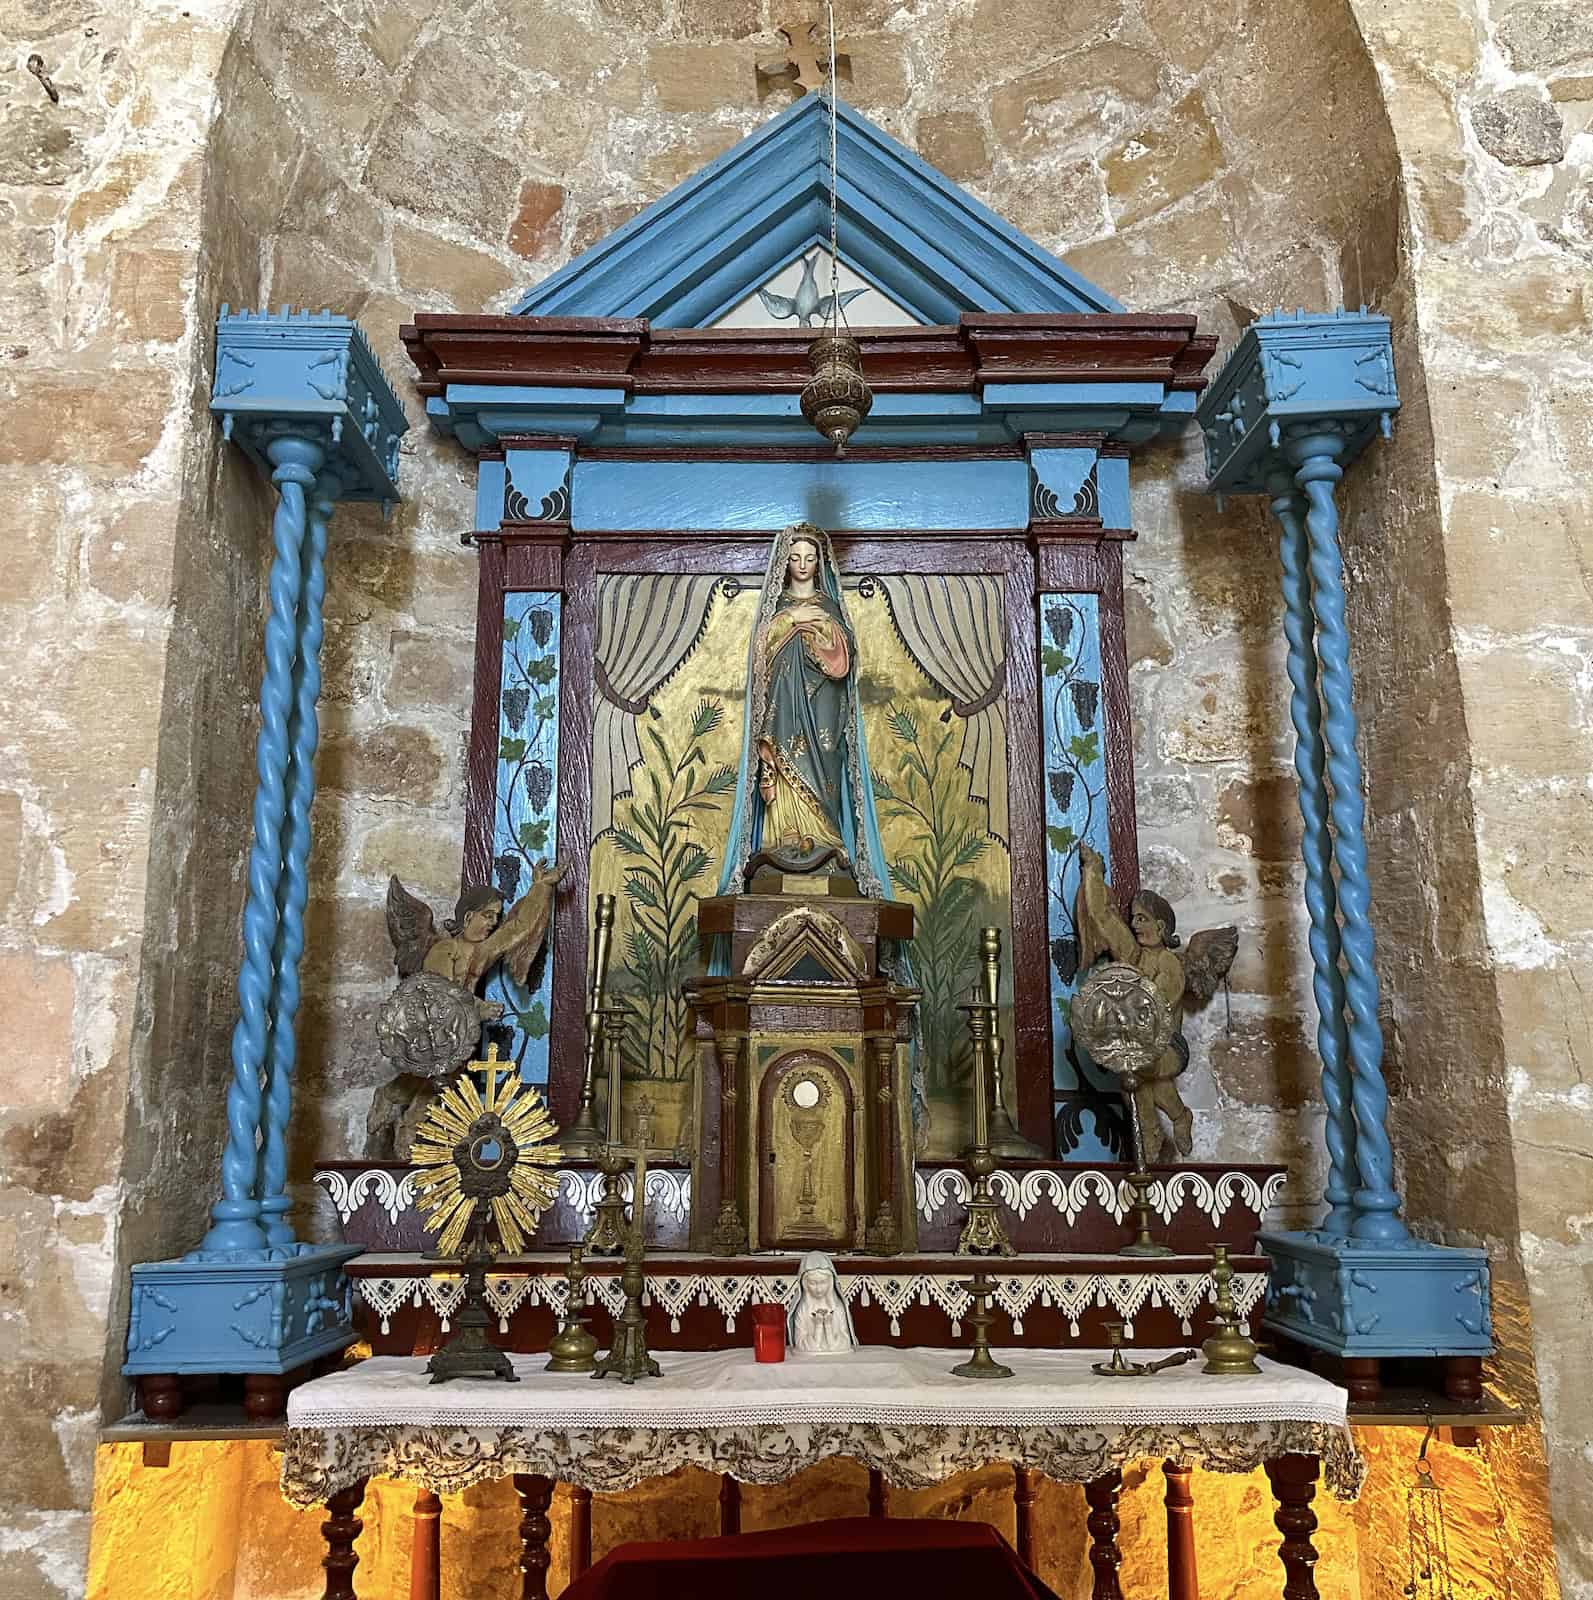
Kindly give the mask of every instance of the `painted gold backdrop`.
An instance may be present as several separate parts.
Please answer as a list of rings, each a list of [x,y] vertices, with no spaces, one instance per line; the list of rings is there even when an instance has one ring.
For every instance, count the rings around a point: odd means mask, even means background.
[[[733,580],[715,591],[701,637],[674,675],[653,693],[637,719],[643,760],[626,775],[614,772],[614,824],[591,843],[589,888],[619,896],[610,994],[630,1012],[626,1052],[627,1132],[644,1097],[652,1109],[653,1144],[671,1146],[683,1140],[693,1060],[690,1013],[679,995],[680,982],[702,970],[695,925],[696,900],[716,890],[730,823],[742,735],[749,636],[756,607],[756,588]],[[988,924],[1010,931],[1010,874],[1006,842],[988,833],[991,811],[1004,815],[1006,772],[997,771],[992,806],[969,797],[969,772],[957,764],[964,740],[962,721],[903,646],[881,586],[856,577],[847,582],[847,603],[858,641],[858,680],[884,850],[897,896],[914,905],[918,930],[911,950],[916,982],[922,987],[921,1048],[932,1113],[930,1155],[950,1154],[962,1143],[968,1054],[958,1002],[967,998],[977,972],[977,929]],[[1010,978],[1003,1004],[1003,1032],[1011,1039]]]

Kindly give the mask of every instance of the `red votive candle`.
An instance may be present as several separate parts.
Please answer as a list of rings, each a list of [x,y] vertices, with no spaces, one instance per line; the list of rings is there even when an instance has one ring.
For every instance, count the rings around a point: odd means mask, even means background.
[[[777,1303],[759,1303],[749,1307],[753,1325],[753,1345],[755,1361],[762,1363],[783,1362],[785,1355],[786,1314],[784,1307]]]

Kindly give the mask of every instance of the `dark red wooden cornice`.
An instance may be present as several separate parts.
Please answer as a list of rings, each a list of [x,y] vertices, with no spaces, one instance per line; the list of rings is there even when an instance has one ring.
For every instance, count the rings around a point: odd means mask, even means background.
[[[420,393],[439,396],[448,383],[621,388],[627,393],[799,392],[810,376],[806,355],[814,329],[651,329],[645,320],[419,314],[399,332],[417,370]],[[1199,391],[1217,340],[1197,333],[1193,316],[965,314],[957,326],[856,329],[870,385],[878,392],[974,392],[988,383],[1156,382],[1175,390]]]

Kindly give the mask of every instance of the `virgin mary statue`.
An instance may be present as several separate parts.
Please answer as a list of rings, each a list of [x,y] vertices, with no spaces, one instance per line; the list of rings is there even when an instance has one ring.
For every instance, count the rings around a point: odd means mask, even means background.
[[[782,529],[772,546],[750,640],[743,743],[733,815],[718,893],[741,893],[749,870],[765,865],[793,874],[827,871],[851,876],[867,898],[890,898],[856,682],[856,638],[847,613],[830,537],[811,523],[799,522]]]

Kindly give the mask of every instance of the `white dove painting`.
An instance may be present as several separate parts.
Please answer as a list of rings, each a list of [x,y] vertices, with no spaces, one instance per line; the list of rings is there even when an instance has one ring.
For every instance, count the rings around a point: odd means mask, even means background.
[[[815,249],[796,259],[722,316],[714,325],[721,328],[787,326],[817,329],[827,324],[832,314],[828,250]],[[842,261],[838,271],[840,308],[855,326],[913,326],[917,320],[877,288],[868,283]]]

